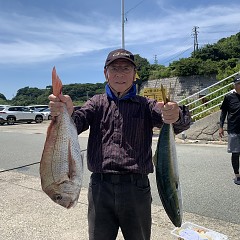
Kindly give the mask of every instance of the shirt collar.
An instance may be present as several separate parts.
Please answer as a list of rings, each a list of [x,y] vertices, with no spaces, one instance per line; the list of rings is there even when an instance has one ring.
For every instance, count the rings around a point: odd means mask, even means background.
[[[107,95],[110,99],[115,100],[123,100],[130,99],[135,96],[136,96],[136,84],[133,84],[131,88],[129,90],[124,96],[119,98],[114,94],[109,85],[110,84],[106,84],[105,89]]]

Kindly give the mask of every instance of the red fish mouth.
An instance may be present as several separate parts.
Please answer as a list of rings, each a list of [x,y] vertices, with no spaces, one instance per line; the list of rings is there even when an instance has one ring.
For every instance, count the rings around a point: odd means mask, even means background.
[[[76,205],[75,202],[70,202],[68,206],[67,205],[67,209],[71,209],[70,208],[75,206]]]

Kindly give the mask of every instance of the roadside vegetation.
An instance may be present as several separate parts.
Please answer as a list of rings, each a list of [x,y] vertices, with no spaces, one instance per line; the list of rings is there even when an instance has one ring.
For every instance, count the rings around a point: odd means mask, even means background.
[[[180,76],[205,75],[203,76],[215,75],[218,80],[220,80],[240,70],[240,32],[229,37],[220,39],[216,44],[208,44],[201,48],[190,56],[189,58],[182,58],[177,61],[174,61],[167,66],[156,64],[150,64],[147,59],[142,57],[138,53],[135,56],[137,67],[137,71],[140,78],[139,85],[142,82],[156,79]],[[0,92],[0,104],[19,105],[48,104],[48,96],[52,91],[51,86],[48,86],[44,89],[25,87],[18,90],[16,96],[9,100],[2,94]],[[96,94],[103,93],[105,89],[105,83],[98,83],[94,84],[86,83],[84,84],[74,84],[64,85],[64,94],[67,94],[71,96],[76,106],[80,106],[89,98]]]

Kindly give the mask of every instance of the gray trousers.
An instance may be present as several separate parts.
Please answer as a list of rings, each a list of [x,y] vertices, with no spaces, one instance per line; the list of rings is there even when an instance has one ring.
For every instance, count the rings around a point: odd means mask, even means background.
[[[125,240],[150,240],[151,230],[151,206],[152,200],[149,181],[147,175],[133,174],[129,174],[122,177],[120,175],[108,174],[92,174],[88,194],[89,207],[88,208],[89,240],[115,240],[117,236],[120,227]]]

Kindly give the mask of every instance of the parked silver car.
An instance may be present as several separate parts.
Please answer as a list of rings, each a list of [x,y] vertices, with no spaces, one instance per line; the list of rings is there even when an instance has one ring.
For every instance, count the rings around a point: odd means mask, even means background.
[[[49,108],[45,108],[47,109],[43,109],[38,112],[43,115],[44,120],[51,120],[52,118],[51,113]]]
[[[49,107],[48,105],[28,105],[30,106],[25,106],[32,110],[36,112],[38,112]]]
[[[0,125],[2,125],[5,123],[9,124],[10,125],[15,123],[16,122],[25,122],[30,123],[34,121],[37,123],[41,123],[43,120],[43,116],[37,112],[35,112],[26,107],[22,106],[7,106],[3,107],[0,107]]]

